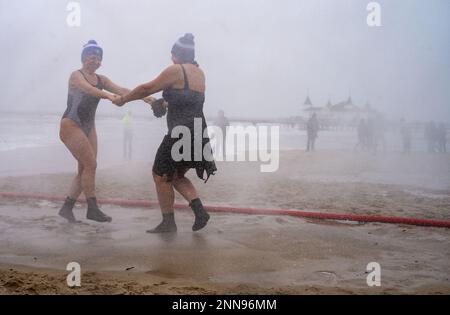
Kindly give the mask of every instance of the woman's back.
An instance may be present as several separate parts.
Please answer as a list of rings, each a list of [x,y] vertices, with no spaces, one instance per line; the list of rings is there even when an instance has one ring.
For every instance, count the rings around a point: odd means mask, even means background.
[[[180,125],[185,126],[192,130],[194,127],[194,118],[202,118],[202,129],[206,128],[205,119],[203,113],[203,106],[205,98],[205,78],[203,72],[197,66],[188,64],[189,65],[179,65],[182,79],[177,81],[173,86],[163,91],[163,97],[168,103],[167,121],[169,132],[170,134],[174,127]]]
[[[171,89],[183,89],[185,82],[183,72],[181,66],[183,67],[187,77],[190,89],[194,91],[205,92],[205,77],[204,73],[201,68],[193,64],[179,64],[175,67],[179,67],[179,78],[176,83],[172,85]]]

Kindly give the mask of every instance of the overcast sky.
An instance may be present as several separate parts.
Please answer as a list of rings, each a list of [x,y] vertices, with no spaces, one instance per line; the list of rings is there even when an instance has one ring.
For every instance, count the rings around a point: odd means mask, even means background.
[[[259,117],[284,117],[301,114],[307,89],[315,106],[324,106],[329,99],[334,103],[347,99],[350,90],[355,105],[363,105],[368,101],[391,118],[450,120],[450,0],[417,1],[413,0],[377,1],[381,6],[381,27],[369,27],[366,22],[368,0],[214,0],[164,0],[159,1],[139,0],[100,0],[78,1],[81,6],[81,27],[69,27],[66,22],[68,1],[57,0],[27,1],[0,0],[1,84],[0,110],[46,111],[63,112],[66,106],[68,77],[72,71],[80,67],[81,45],[94,38],[104,49],[103,65],[98,71],[119,84],[130,88],[152,79],[170,63],[170,49],[175,40],[188,31],[195,35],[197,60],[207,75],[206,115],[214,115],[221,108],[230,116]],[[112,111],[117,110],[102,100],[102,107]],[[131,106],[146,108],[137,102]]]

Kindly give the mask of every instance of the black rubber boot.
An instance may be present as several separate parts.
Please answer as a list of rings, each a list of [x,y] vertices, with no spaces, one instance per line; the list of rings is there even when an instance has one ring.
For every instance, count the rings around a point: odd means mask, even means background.
[[[197,231],[201,229],[206,226],[207,223],[210,218],[210,216],[206,211],[203,206],[201,200],[198,198],[195,199],[190,202],[190,206],[193,211],[195,215],[195,221],[192,227],[192,231]]]
[[[174,214],[175,213],[170,213],[168,214],[163,214],[163,219],[161,223],[156,227],[150,230],[145,231],[148,233],[168,233],[175,232],[177,231],[177,227],[175,223]]]
[[[99,222],[111,222],[112,218],[101,211],[100,210],[97,204],[97,202],[96,197],[92,197],[87,199],[88,208],[87,213],[87,219]]]
[[[73,208],[76,202],[76,200],[68,196],[67,196],[65,201],[62,207],[58,213],[60,216],[68,220],[69,223],[75,223],[77,222],[74,216],[73,212]]]

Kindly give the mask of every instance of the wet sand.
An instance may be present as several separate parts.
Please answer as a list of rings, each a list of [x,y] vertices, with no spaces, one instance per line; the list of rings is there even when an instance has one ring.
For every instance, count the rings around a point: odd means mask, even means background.
[[[74,213],[83,223],[71,225],[56,215],[60,204],[46,201],[29,201],[0,198],[0,293],[7,294],[298,294],[398,294],[450,294],[450,233],[449,229],[383,224],[309,220],[283,216],[269,216],[214,213],[208,226],[199,232],[192,232],[193,215],[189,209],[176,211],[178,233],[173,235],[149,235],[144,231],[159,223],[161,217],[158,208],[128,208],[104,205],[103,210],[114,217],[110,225],[85,220],[85,205],[78,205]],[[279,171],[275,173],[259,173],[259,163],[218,163],[219,173],[205,185],[190,174],[206,204],[299,209],[321,211],[450,219],[450,187],[447,183],[450,167],[448,155],[436,156],[414,155],[405,160],[398,155],[378,157],[340,152],[318,152],[309,154],[299,151],[282,152]],[[98,198],[157,199],[151,178],[151,162],[131,162],[114,168],[100,169],[98,173]],[[0,191],[7,191],[50,194],[64,196],[73,174],[62,173],[0,178]],[[73,260],[81,264],[82,271],[82,287],[70,289],[66,284],[66,265]],[[366,265],[373,260],[381,265],[381,287],[368,287],[366,283]],[[178,195],[177,201],[184,202]]]

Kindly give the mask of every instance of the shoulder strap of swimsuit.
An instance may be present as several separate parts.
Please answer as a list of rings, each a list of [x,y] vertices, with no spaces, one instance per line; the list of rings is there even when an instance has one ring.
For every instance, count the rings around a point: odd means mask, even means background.
[[[101,86],[99,87],[103,88],[103,83],[100,76],[96,74],[97,79],[98,81],[97,82],[97,86]]]
[[[185,70],[185,69],[182,64],[180,64],[182,68],[184,78],[185,86],[184,84],[184,89],[187,90],[189,89],[189,84]]]
[[[96,74],[95,74],[97,78],[98,82],[97,81],[97,85],[95,85],[95,86],[91,84],[84,74],[81,70],[78,70],[82,75],[87,82],[93,86],[96,87],[100,84],[102,84],[100,77]]]
[[[89,82],[84,74],[81,70],[78,70],[82,75],[87,82],[89,83]]]

